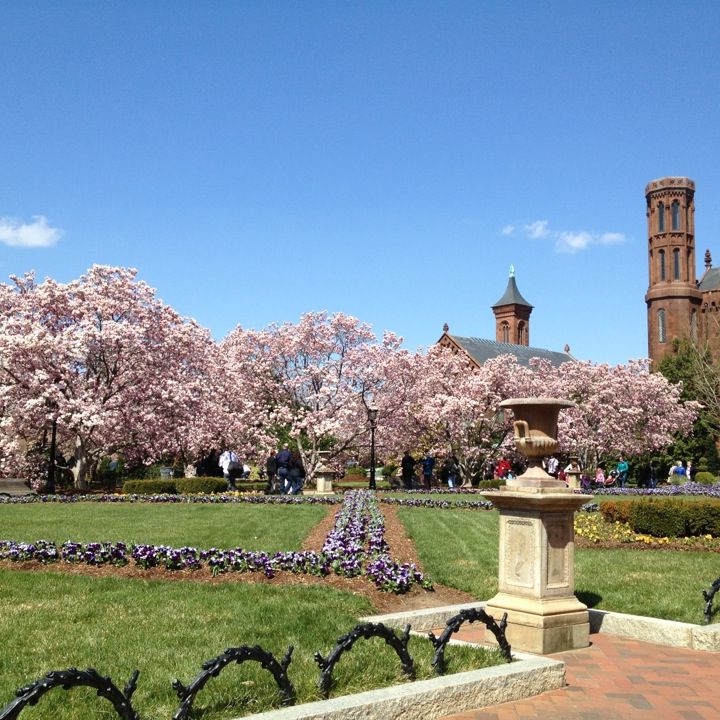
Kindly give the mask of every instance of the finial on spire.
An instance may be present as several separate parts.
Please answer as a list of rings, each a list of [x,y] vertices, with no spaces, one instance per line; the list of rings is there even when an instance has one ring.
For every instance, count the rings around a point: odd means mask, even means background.
[[[704,261],[706,270],[708,270],[712,267],[712,263],[711,254],[709,249],[708,248],[705,252]]]
[[[511,264],[509,270],[509,277],[511,278],[515,277],[515,269],[513,264]]]
[[[564,352],[567,354],[571,353],[570,352],[570,348],[569,344],[566,343],[564,347]]]
[[[449,326],[446,322],[443,326],[443,332],[446,333],[449,331]]]

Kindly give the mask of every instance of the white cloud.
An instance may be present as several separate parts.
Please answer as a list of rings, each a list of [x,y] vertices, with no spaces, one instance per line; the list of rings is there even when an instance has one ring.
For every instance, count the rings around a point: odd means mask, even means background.
[[[558,252],[574,253],[578,251],[586,249],[592,242],[592,237],[590,233],[584,231],[576,232],[567,231],[558,233],[555,247]]]
[[[527,237],[534,240],[549,238],[555,240],[555,251],[559,253],[566,253],[573,254],[586,249],[593,245],[609,246],[625,242],[627,238],[626,234],[615,232],[593,233],[586,231],[561,231],[551,230],[548,220],[537,220],[521,227]],[[515,225],[509,224],[502,227],[501,234],[505,236],[512,235],[516,229]]]
[[[46,216],[34,216],[32,223],[23,223],[11,218],[0,218],[0,243],[10,246],[21,247],[48,247],[53,245],[58,241],[62,234],[61,230],[49,226]]]
[[[547,220],[537,220],[530,224],[525,226],[525,230],[531,239],[540,239],[546,237],[550,234],[549,223]]]
[[[598,242],[603,245],[611,245],[620,243],[626,241],[626,236],[621,233],[604,233],[599,236]]]
[[[595,234],[585,231],[573,232],[567,231],[558,233],[555,246],[556,252],[568,253],[573,254],[579,251],[584,250],[591,245],[613,245],[626,241],[626,236],[621,233],[609,233]]]

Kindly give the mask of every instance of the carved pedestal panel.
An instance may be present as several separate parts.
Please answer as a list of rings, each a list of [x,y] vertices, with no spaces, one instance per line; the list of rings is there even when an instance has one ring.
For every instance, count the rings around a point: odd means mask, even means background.
[[[488,602],[486,610],[497,619],[508,613],[507,637],[513,649],[544,654],[587,646],[589,642],[589,619],[587,609],[574,595],[574,511],[587,501],[587,497],[575,495],[566,489],[530,488],[495,492],[487,494],[500,512],[499,593]]]

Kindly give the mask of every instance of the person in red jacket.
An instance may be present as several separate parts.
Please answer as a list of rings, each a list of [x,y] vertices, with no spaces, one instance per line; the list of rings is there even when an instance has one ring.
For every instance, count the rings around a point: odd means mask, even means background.
[[[497,477],[502,479],[506,478],[511,469],[510,462],[504,457],[497,463],[496,471]]]

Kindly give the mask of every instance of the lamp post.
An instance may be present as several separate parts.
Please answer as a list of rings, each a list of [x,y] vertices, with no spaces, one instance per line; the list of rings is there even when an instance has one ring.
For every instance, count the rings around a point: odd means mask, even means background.
[[[373,407],[368,407],[367,411],[371,434],[370,465],[370,470],[369,489],[374,490],[376,489],[375,469],[375,431],[377,423],[378,409]]]

